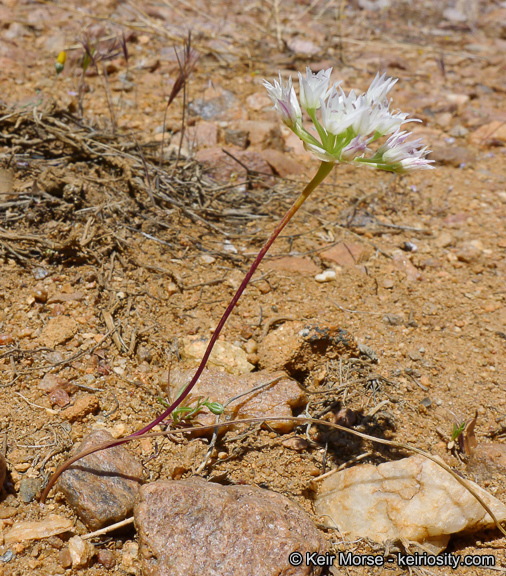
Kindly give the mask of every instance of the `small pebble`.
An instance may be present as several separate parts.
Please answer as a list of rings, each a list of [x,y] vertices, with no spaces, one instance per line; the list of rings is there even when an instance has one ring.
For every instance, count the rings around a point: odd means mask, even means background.
[[[14,517],[18,512],[17,508],[10,506],[4,506],[0,507],[0,519],[6,519]]]
[[[71,568],[72,564],[72,560],[69,549],[65,548],[59,552],[59,561],[61,566],[66,569]]]
[[[68,543],[68,550],[70,555],[73,568],[77,568],[86,567],[90,562],[95,553],[95,547],[89,542],[84,540],[79,536],[73,536]]]
[[[105,568],[109,570],[114,568],[116,564],[116,556],[114,552],[110,550],[106,549],[98,550],[97,559],[98,563],[105,567]]]
[[[39,478],[22,478],[20,484],[19,494],[20,498],[24,503],[28,503],[32,501],[41,487],[41,482]]]
[[[127,541],[123,546],[121,568],[123,571],[129,574],[136,574],[137,572],[138,554],[139,548],[136,542]]]
[[[0,555],[0,561],[7,563],[11,561],[14,557],[15,555],[13,551],[12,550],[8,550],[2,555]]]
[[[64,389],[57,387],[50,392],[49,398],[52,405],[56,405],[62,408],[66,406],[70,403],[70,398],[68,394]]]
[[[306,449],[309,445],[308,441],[302,438],[297,437],[293,437],[283,441],[282,444],[285,447],[295,451],[302,451]]]
[[[357,416],[355,412],[349,408],[342,408],[338,411],[333,413],[333,420],[335,424],[345,427],[350,427],[354,425],[357,420]]]
[[[0,334],[0,346],[3,346],[11,344],[14,342],[14,338],[9,334],[3,333],[4,334]]]
[[[402,246],[401,247],[403,250],[411,252],[415,252],[418,250],[418,246],[415,244],[411,242],[404,242]]]
[[[33,270],[33,275],[36,280],[41,280],[45,278],[49,275],[49,272],[43,268],[39,267],[38,267]]]
[[[44,289],[35,289],[31,294],[35,301],[41,303],[46,303],[48,298],[48,294],[46,290]]]
[[[319,274],[315,275],[315,280],[320,283],[323,283],[333,281],[336,277],[336,272],[333,270],[328,269]]]

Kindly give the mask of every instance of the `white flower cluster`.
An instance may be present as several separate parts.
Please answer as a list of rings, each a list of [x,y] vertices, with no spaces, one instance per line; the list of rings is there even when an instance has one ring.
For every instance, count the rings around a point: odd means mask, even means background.
[[[304,147],[322,161],[335,163],[340,162],[361,164],[388,171],[399,173],[405,173],[423,169],[432,169],[431,160],[425,159],[428,152],[427,147],[421,147],[421,140],[406,141],[410,133],[400,130],[402,124],[420,120],[408,119],[408,114],[390,110],[390,102],[387,97],[397,80],[377,75],[366,93],[357,96],[353,90],[346,96],[338,83],[329,87],[332,68],[314,74],[308,67],[305,79],[299,72],[300,96],[300,105],[294,90],[291,77],[285,84],[280,77],[272,83],[263,82],[283,122],[304,142]],[[303,127],[301,105],[311,119],[318,135],[319,140]],[[386,142],[370,157],[364,156],[372,151],[367,146],[383,136],[389,136]],[[315,112],[320,110],[319,119]]]

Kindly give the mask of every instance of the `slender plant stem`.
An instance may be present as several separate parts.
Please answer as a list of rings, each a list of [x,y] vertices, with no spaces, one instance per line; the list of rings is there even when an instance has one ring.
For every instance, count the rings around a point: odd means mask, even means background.
[[[131,435],[133,437],[143,435],[165,419],[174,410],[181,404],[190,392],[197,382],[205,367],[210,355],[223,327],[260,263],[270,247],[287,224],[314,190],[328,175],[331,171],[334,165],[333,163],[323,162],[315,176],[306,186],[292,206],[285,215],[272,234],[260,251],[231,301],[221,319],[211,338],[198,368],[189,384],[182,393],[167,409],[148,425]]]
[[[197,382],[205,367],[210,355],[223,327],[266,253],[281,232],[313,191],[330,173],[334,165],[334,163],[322,162],[318,171],[285,215],[272,234],[260,251],[227,308],[211,338],[203,357],[192,379],[182,393],[167,409],[148,425],[131,435],[114,441],[107,444],[107,449],[124,444],[145,434],[166,418],[183,402]],[[89,452],[75,456],[63,464],[51,477],[41,499],[42,503],[61,473],[68,468],[71,464],[85,455],[101,449],[97,448]]]

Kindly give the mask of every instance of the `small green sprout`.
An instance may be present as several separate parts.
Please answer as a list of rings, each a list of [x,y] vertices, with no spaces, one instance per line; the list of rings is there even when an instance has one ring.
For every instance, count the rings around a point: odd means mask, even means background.
[[[457,438],[461,435],[464,430],[466,424],[465,421],[458,425],[454,423],[452,432],[451,439],[453,442],[457,440]]]
[[[174,424],[178,424],[184,421],[189,421],[205,407],[212,413],[216,415],[221,415],[224,411],[224,406],[217,401],[211,402],[208,396],[204,401],[202,396],[197,398],[197,402],[195,406],[188,406],[182,405],[178,407],[172,412],[172,416]],[[164,399],[158,396],[157,400],[162,406],[168,407],[171,405]],[[178,393],[177,398],[181,395],[185,388],[183,386]],[[193,399],[190,403],[194,401]]]

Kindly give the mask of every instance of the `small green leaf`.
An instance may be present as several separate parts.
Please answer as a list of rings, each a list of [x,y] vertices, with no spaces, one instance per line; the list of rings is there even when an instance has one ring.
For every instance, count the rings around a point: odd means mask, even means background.
[[[456,424],[453,425],[453,429],[451,438],[453,442],[454,441],[461,435],[465,427],[465,422],[462,422],[461,424],[457,426]]]
[[[213,414],[217,415],[221,415],[224,411],[224,407],[221,403],[217,402],[211,402],[205,401],[204,404]]]

